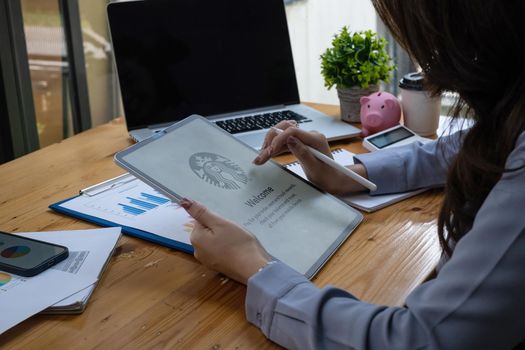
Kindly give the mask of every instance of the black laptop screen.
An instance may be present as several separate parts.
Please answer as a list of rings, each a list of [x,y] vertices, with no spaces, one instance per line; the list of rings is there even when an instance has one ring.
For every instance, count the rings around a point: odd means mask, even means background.
[[[229,0],[225,1],[209,0],[149,0],[111,3],[108,7],[109,22],[127,123],[129,130],[147,126],[180,120],[192,114],[200,114],[206,116],[282,104],[298,103],[299,99],[283,0]]]

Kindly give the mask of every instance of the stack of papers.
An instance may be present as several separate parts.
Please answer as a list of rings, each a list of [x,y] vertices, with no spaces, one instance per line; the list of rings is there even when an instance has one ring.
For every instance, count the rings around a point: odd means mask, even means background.
[[[72,231],[22,233],[18,235],[66,246],[69,250],[69,257],[53,267],[33,277],[21,277],[10,273],[0,272],[0,307],[3,315],[0,319],[0,334],[33,315],[42,311],[49,313],[79,313],[84,310],[97,282],[109,260],[121,234],[119,228],[107,228],[103,229]]]

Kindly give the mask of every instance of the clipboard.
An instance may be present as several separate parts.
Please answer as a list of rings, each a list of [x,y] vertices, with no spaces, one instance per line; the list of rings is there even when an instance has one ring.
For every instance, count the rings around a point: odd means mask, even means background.
[[[189,236],[190,226],[185,226],[190,219],[185,220],[186,213],[179,207],[128,172],[119,176],[81,190],[79,195],[51,204],[49,208],[56,212],[105,227],[122,227],[122,233],[187,253],[193,254],[193,248],[189,242]],[[155,220],[169,220],[166,225],[172,224],[177,228],[182,228],[186,232],[179,232],[183,240],[177,238],[176,234],[167,234],[161,227],[149,226],[143,222],[133,219],[149,214],[156,209]],[[129,206],[137,209],[134,213],[132,208],[129,213],[125,211],[125,207],[121,206],[121,212],[116,211],[118,207],[110,208],[111,199],[119,203],[125,199],[131,202],[131,196],[142,192],[154,196],[149,199],[139,197],[135,199],[150,204],[148,209],[148,204],[137,205],[130,204]],[[122,191],[133,187],[134,192],[123,196]],[[108,208],[103,208],[103,204],[108,204]]]

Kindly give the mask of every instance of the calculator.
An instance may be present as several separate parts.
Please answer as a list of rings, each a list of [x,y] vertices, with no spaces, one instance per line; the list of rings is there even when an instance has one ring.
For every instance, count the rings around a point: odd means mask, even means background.
[[[415,142],[420,142],[425,143],[433,140],[421,137],[406,127],[402,125],[398,125],[393,127],[369,136],[364,138],[363,142],[363,146],[372,152],[375,151],[389,148],[396,147],[408,144]]]

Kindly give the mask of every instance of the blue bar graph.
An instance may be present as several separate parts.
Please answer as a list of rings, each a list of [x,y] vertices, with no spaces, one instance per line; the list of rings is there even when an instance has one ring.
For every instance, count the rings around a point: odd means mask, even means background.
[[[119,207],[120,205],[126,213],[134,215],[138,215],[142,214],[146,212],[145,210],[129,206],[124,204],[118,203]]]
[[[117,203],[121,210],[120,213],[126,216],[130,215],[137,216],[146,213],[151,210],[158,208],[162,205],[170,202],[170,200],[164,197],[143,192],[135,193],[130,193],[125,197],[120,199]]]
[[[153,209],[159,206],[156,204],[155,204],[141,200],[129,197],[125,197],[128,199],[129,199],[131,204],[136,205],[147,210]]]
[[[143,199],[148,200],[155,203],[160,204],[164,204],[169,202],[170,200],[166,198],[150,194],[142,192],[141,193],[141,197],[142,195]]]

